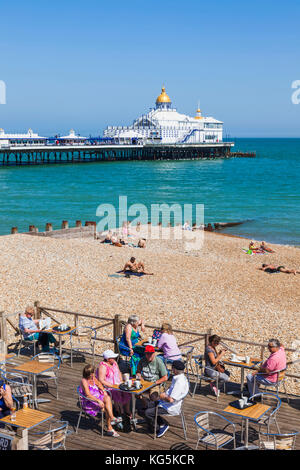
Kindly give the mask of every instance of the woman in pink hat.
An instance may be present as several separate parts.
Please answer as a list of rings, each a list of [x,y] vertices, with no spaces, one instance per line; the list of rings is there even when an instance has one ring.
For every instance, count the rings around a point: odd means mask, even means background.
[[[120,371],[119,367],[116,361],[118,355],[111,350],[107,350],[103,352],[103,356],[104,360],[99,364],[97,371],[97,375],[100,381],[105,387],[110,388],[110,384],[118,384],[122,383],[122,375]],[[114,389],[110,389],[111,394],[117,413],[120,414],[126,413],[129,416],[131,416],[130,404],[131,396],[129,393],[125,393]]]

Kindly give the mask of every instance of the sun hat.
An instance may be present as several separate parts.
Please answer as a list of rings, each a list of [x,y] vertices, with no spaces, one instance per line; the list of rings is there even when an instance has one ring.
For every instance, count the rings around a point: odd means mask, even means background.
[[[177,370],[183,370],[185,369],[185,365],[182,361],[178,360],[174,360],[176,361],[173,361],[172,366],[174,368]]]
[[[155,348],[151,345],[147,345],[145,348],[145,353],[150,352],[152,353],[155,352]]]
[[[118,357],[118,354],[115,353],[111,350],[105,350],[103,353],[103,358],[105,359],[114,358]]]

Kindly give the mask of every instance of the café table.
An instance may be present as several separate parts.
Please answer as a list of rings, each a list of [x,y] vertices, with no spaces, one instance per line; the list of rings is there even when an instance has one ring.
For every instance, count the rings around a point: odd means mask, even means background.
[[[64,358],[65,359],[69,357],[69,355],[62,356],[62,340],[63,336],[68,335],[69,335],[76,330],[76,327],[69,327],[69,329],[64,331],[60,331],[56,328],[55,327],[44,331],[46,333],[50,333],[54,335],[57,335],[59,340],[59,356],[61,360],[62,363]]]
[[[28,449],[28,430],[29,430],[52,418],[55,415],[48,413],[44,412],[30,408],[23,408],[15,412],[16,417],[13,422],[10,415],[0,419],[0,422],[13,427],[17,427],[17,435],[23,439],[23,448],[24,450]]]
[[[245,369],[249,369],[254,370],[256,365],[261,362],[261,359],[257,358],[252,358],[251,356],[249,364],[244,361],[234,361],[223,359],[222,360],[223,363],[230,366],[236,367],[240,367],[241,371],[241,375],[240,394],[242,398],[243,396],[243,390],[245,378]]]
[[[136,397],[149,390],[153,387],[155,386],[155,382],[153,382],[145,381],[144,379],[140,379],[141,384],[142,386],[141,388],[137,390],[133,390],[129,391],[120,389],[118,384],[111,385],[110,384],[109,389],[113,390],[117,390],[124,393],[128,393],[132,395],[132,417],[131,422],[136,430],[137,419],[135,418],[136,410]],[[133,378],[133,385],[135,381]]]
[[[253,421],[258,422],[271,408],[272,406],[261,403],[257,403],[251,406],[248,406],[242,409],[235,408],[234,406],[228,405],[223,411],[223,413],[242,418],[242,420],[245,420],[245,434],[244,445],[247,449],[249,447],[248,443],[249,437],[249,418]]]
[[[37,399],[37,376],[49,371],[56,367],[56,364],[52,363],[42,362],[34,359],[23,363],[18,366],[11,369],[13,372],[17,372],[28,375],[32,376],[33,394],[33,400],[36,407],[40,403],[45,403],[51,401],[48,399]]]
[[[149,343],[144,339],[139,340],[134,346],[133,349],[137,347],[139,347],[145,349],[147,345],[150,345],[150,343]],[[156,346],[154,346],[155,352],[163,352]],[[152,343],[151,345],[153,346]]]

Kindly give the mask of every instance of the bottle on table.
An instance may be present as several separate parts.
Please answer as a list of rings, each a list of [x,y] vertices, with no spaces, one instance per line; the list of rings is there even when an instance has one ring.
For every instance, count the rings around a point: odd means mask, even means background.
[[[23,398],[23,409],[28,409],[28,399],[26,393]]]

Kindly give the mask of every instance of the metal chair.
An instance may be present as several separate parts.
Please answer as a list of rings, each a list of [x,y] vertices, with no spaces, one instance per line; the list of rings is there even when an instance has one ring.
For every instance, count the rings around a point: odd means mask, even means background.
[[[56,364],[56,368],[42,373],[37,376],[37,380],[42,381],[52,380],[55,382],[56,388],[56,397],[58,400],[58,373],[60,368],[61,362],[61,358],[55,354],[50,352],[42,352],[33,357],[31,360],[36,360],[37,358],[39,362],[50,363]]]
[[[271,393],[259,393],[250,397],[248,401],[252,401],[256,398],[261,398],[261,403],[269,404],[271,408],[259,421],[255,421],[250,418],[249,421],[258,423],[259,427],[259,433],[262,426],[267,426],[267,433],[271,432],[270,431],[270,426],[274,423],[276,427],[279,434],[280,430],[276,415],[279,410],[282,402],[279,396]],[[244,420],[242,420],[242,431],[241,438],[243,441],[243,426]]]
[[[86,415],[84,416],[86,417],[93,418],[96,420],[97,417],[95,417],[89,414],[84,410],[83,405],[83,400],[89,401],[92,403],[96,403],[92,400],[91,400],[84,395],[80,392],[80,387],[78,386],[77,390],[79,406],[80,408],[80,412],[76,428],[76,433],[78,433],[78,430],[81,419],[82,414]],[[99,410],[99,412],[101,416],[101,435],[103,438],[104,430],[104,412],[103,410]]]
[[[286,399],[289,404],[289,397],[286,388],[285,384],[286,376],[285,378],[285,373],[287,369],[286,368],[284,369],[278,370],[267,374],[268,375],[271,375],[278,374],[277,381],[273,383],[266,384],[262,384],[258,382],[259,383],[259,387],[265,387],[265,389],[272,387],[276,387],[276,392],[278,396],[279,392],[279,389],[281,385],[283,385]],[[266,374],[264,374],[259,373],[254,376],[253,389],[254,391],[255,389],[257,380],[257,377],[262,376],[262,377],[266,375]]]
[[[11,388],[12,394],[17,399],[23,399],[25,395],[28,396],[29,402],[33,408],[33,387],[28,381],[27,377],[23,375],[15,373],[1,371],[2,376],[6,382]]]
[[[180,347],[180,349],[181,355],[184,360],[186,367],[186,373],[188,380],[189,381],[190,381],[189,376],[189,368],[194,376],[194,371],[192,361],[193,358],[192,354],[194,350],[194,346],[182,346],[184,347]]]
[[[176,415],[171,414],[165,415],[163,416],[167,416],[169,420],[169,418],[175,416],[180,416],[185,440],[187,440],[187,427],[184,413],[183,409],[184,403],[184,401],[189,392],[187,392],[187,394],[183,397],[180,410]],[[156,408],[155,412],[154,431],[154,439],[158,438],[157,437],[157,425],[158,411],[159,405],[157,405]]]
[[[69,423],[66,421],[54,421],[49,423],[50,425],[48,430],[41,432],[34,432],[30,434],[29,439],[28,445],[30,450],[56,450],[62,448],[66,450],[65,444],[66,438],[68,434],[68,427]]]
[[[96,330],[91,327],[81,326],[83,327],[78,327],[72,332],[70,336],[71,358],[71,368],[73,364],[73,352],[82,353],[87,352],[91,352],[93,359],[93,366],[94,364],[95,348]]]
[[[210,383],[215,382],[216,382],[216,387],[218,391],[219,389],[219,373],[217,373],[216,377],[213,378],[206,375],[205,374],[205,369],[208,369],[216,373],[217,371],[214,369],[204,365],[204,355],[193,356],[195,362],[196,370],[196,376],[194,388],[192,395],[193,399],[194,398],[198,384],[199,384],[201,388],[202,380],[203,380]],[[226,391],[226,385],[224,381],[224,394]],[[219,399],[219,394],[218,392],[216,399],[217,397],[217,403]]]
[[[121,335],[116,338],[117,354],[119,355],[117,361],[118,363],[121,357],[121,356],[125,357],[126,364],[128,365],[130,361],[130,354],[126,355],[121,353],[120,350],[120,342],[123,335]],[[130,353],[130,348],[124,345],[122,345],[123,350],[127,351],[126,352]]]
[[[27,349],[33,348],[33,354],[35,357],[36,353],[36,349],[38,342],[38,340],[36,339],[31,339],[33,340],[27,339],[25,338],[23,333],[19,328],[19,330],[21,337],[18,346],[18,357],[19,357],[21,349],[24,348],[29,348]]]
[[[260,450],[294,450],[297,436],[300,432],[293,432],[281,434],[277,434],[265,433],[259,432],[259,446]]]
[[[196,451],[200,442],[207,447],[213,447],[217,450],[223,447],[233,441],[234,449],[236,448],[235,425],[229,420],[223,416],[217,413],[210,411],[202,411],[197,413],[194,417],[194,421],[196,425],[198,434],[198,438],[196,447]],[[218,419],[223,420],[227,423],[224,428],[218,429],[212,426],[212,420],[214,416]],[[232,433],[230,433],[225,429],[229,426],[232,426]]]

